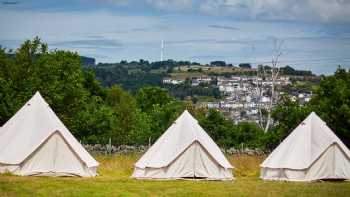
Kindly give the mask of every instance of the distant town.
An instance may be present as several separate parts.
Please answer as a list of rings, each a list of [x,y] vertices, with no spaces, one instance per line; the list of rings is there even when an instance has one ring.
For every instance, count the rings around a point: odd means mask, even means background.
[[[275,82],[270,78],[265,78],[253,76],[249,76],[241,75],[242,76],[220,77],[195,77],[191,79],[191,86],[196,86],[208,84],[214,82],[214,84],[219,90],[223,98],[216,101],[208,102],[203,101],[198,103],[197,106],[219,110],[225,114],[230,119],[231,119],[237,123],[242,122],[254,122],[258,123],[260,120],[259,109],[264,109],[271,103],[271,94],[270,90],[273,82],[275,83],[280,91],[279,90],[279,95],[283,95],[285,89],[293,84],[289,76],[280,76]],[[310,101],[312,95],[312,91],[305,91],[301,90],[299,91],[295,91],[288,95],[292,101],[296,101],[301,105],[302,105]],[[179,85],[185,83],[185,80],[178,79],[174,79],[170,77],[165,77],[162,82],[165,84]],[[276,102],[272,102],[273,106],[277,104]]]
[[[106,64],[100,63],[96,65],[93,58],[82,57],[82,62],[86,65],[92,65],[103,85],[116,84],[120,84],[128,89],[132,90],[135,85],[139,83],[142,85],[157,85],[167,89],[182,100],[190,100],[199,108],[215,109],[220,111],[229,119],[236,123],[243,122],[251,122],[258,123],[266,120],[261,120],[262,114],[270,107],[272,108],[276,106],[280,97],[284,95],[301,105],[310,101],[312,94],[312,86],[318,83],[321,77],[315,75],[310,71],[296,70],[289,66],[279,67],[280,74],[277,78],[273,79],[269,73],[272,67],[259,65],[258,68],[254,68],[248,63],[243,63],[236,66],[227,63],[223,61],[214,61],[204,65],[195,62],[167,60],[160,62],[149,62],[144,60],[128,62],[124,61],[113,64]],[[275,92],[272,99],[271,87],[274,86]],[[263,74],[261,69],[265,69]]]

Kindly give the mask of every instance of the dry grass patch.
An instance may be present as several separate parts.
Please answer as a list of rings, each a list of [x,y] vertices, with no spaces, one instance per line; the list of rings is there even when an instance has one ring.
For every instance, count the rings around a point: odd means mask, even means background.
[[[235,155],[233,156],[228,156],[228,159],[233,166],[235,167],[234,171],[234,175],[237,177],[257,177],[259,176],[260,168],[259,166],[263,161],[266,157],[267,156],[259,156],[239,155]]]

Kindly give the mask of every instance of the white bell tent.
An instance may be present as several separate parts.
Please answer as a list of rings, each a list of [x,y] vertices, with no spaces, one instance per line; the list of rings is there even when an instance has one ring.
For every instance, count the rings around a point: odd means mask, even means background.
[[[322,120],[313,112],[275,149],[261,165],[261,178],[267,180],[307,181],[310,181],[326,179],[350,179],[350,151]]]
[[[96,172],[98,163],[83,147],[74,137],[59,119],[42,97],[38,91],[14,116],[3,125],[0,131],[0,173],[9,172],[17,175],[28,176],[32,175],[47,176],[76,176],[87,177],[96,176]]]
[[[139,179],[181,179],[185,178],[192,179],[223,180],[233,180],[232,170],[233,168],[219,148],[206,132],[201,127],[197,122],[186,109],[181,115],[140,159],[135,165],[135,169],[132,177]]]

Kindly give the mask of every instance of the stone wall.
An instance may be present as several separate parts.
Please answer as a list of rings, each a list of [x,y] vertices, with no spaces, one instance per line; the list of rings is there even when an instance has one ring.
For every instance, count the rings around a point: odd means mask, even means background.
[[[143,153],[147,151],[149,147],[141,145],[137,146],[121,145],[120,146],[108,145],[95,144],[95,145],[86,144],[84,146],[87,151],[91,153],[108,154],[120,154],[139,153]],[[235,149],[234,147],[227,149],[221,149],[223,153],[230,155],[238,154],[255,155],[264,155],[269,153],[269,151],[264,151],[260,149],[252,149],[248,148],[240,149]]]

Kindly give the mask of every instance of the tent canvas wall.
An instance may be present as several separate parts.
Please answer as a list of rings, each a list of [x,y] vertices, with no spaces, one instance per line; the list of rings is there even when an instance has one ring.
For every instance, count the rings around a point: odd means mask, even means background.
[[[86,177],[95,176],[98,165],[97,161],[92,157],[74,137],[59,119],[42,97],[38,91],[13,117],[4,124],[0,131],[0,173],[9,172],[18,175],[62,176],[79,176]]]
[[[200,126],[197,121],[190,114],[187,109],[167,130],[139,160],[135,165],[133,176],[131,177],[141,179],[171,179],[194,178],[214,180],[233,180],[232,170],[233,168],[222,153],[220,149],[205,131]]]
[[[267,180],[307,181],[326,179],[350,179],[350,151],[322,120],[313,112],[275,149],[261,165],[261,178]]]

